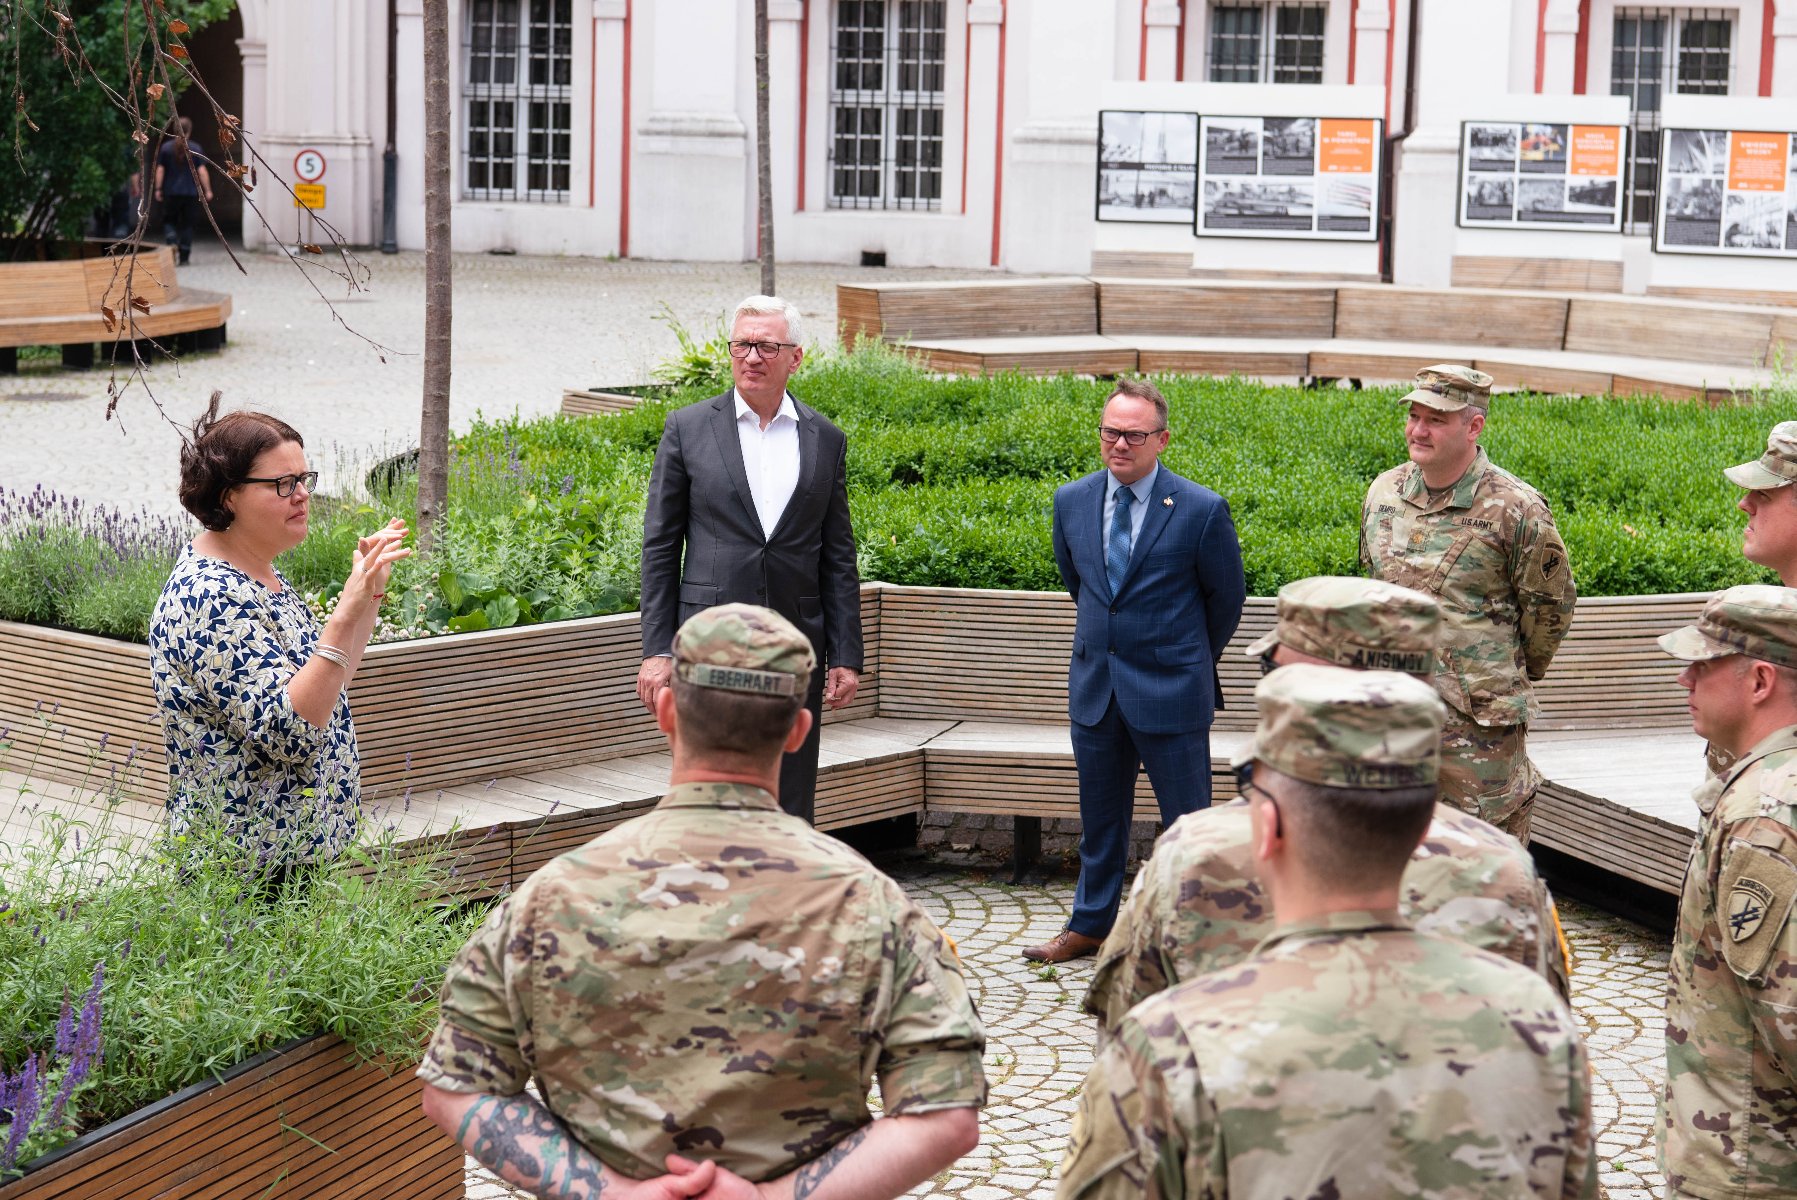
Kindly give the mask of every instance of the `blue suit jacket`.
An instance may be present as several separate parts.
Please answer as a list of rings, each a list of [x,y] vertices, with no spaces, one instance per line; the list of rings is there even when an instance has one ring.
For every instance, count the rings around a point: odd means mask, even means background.
[[[1205,730],[1224,700],[1215,662],[1237,627],[1246,594],[1239,544],[1226,501],[1217,493],[1174,474],[1162,464],[1127,570],[1113,597],[1104,563],[1102,528],[1107,471],[1102,470],[1058,488],[1054,498],[1053,543],[1060,574],[1077,607],[1077,622],[1069,674],[1069,717],[1078,724],[1097,725],[1114,693],[1125,723],[1145,733],[1166,734]]]

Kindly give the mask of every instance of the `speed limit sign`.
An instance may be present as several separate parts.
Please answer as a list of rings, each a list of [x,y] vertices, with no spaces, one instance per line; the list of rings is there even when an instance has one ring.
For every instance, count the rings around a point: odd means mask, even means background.
[[[323,154],[315,149],[305,148],[297,153],[294,160],[294,172],[299,181],[310,183],[314,183],[322,179],[326,171],[326,160]]]

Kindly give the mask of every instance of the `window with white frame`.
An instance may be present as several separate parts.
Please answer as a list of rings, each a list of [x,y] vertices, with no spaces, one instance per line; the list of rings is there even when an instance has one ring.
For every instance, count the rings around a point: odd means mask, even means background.
[[[947,28],[946,0],[837,0],[834,14],[830,96],[831,118],[828,158],[829,206],[837,208],[939,210],[943,181]]]
[[[1615,13],[1611,54],[1611,94],[1630,97],[1632,130],[1626,183],[1625,232],[1650,232],[1654,219],[1659,169],[1661,114],[1665,94],[1728,94],[1733,74],[1734,11],[1723,9],[1618,8]]]
[[[572,102],[572,0],[469,0],[464,48],[464,196],[468,199],[567,202],[569,194]]]
[[[1328,3],[1251,3],[1211,5],[1206,78],[1212,82],[1322,83]]]

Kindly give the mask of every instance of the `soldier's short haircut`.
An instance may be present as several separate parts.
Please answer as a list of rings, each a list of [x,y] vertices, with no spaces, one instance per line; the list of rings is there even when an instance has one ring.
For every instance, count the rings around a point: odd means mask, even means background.
[[[1146,401],[1154,406],[1159,424],[1163,428],[1168,427],[1169,409],[1166,400],[1152,383],[1144,379],[1131,379],[1119,376],[1115,381],[1112,391],[1106,402],[1120,395]]]
[[[1293,852],[1313,881],[1334,889],[1361,890],[1397,882],[1431,821],[1438,792],[1434,784],[1393,789],[1331,787],[1282,776],[1281,818],[1298,827],[1291,836]]]
[[[803,693],[796,696],[771,696],[699,686],[676,675],[672,682],[680,737],[687,751],[698,756],[729,756],[758,764],[771,757],[777,759],[805,698]]]

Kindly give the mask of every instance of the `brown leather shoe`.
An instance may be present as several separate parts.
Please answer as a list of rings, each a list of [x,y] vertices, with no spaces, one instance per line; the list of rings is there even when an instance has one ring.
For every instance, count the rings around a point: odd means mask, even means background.
[[[1022,956],[1028,960],[1049,963],[1061,963],[1095,954],[1102,944],[1102,940],[1090,937],[1065,929],[1048,942],[1022,950]]]

